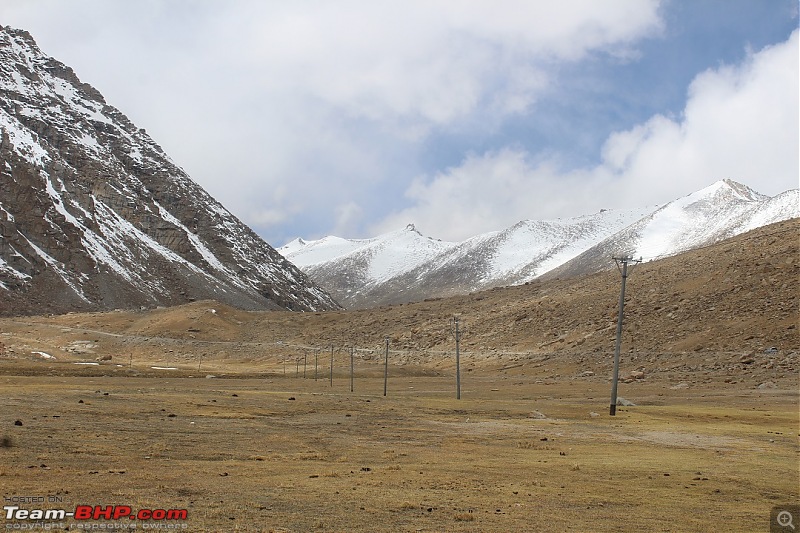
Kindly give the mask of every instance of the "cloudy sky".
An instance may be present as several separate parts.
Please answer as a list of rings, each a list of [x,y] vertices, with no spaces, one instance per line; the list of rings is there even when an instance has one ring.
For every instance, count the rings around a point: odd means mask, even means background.
[[[73,67],[81,80],[97,87],[108,101],[150,134],[190,176],[275,247],[299,236],[311,239],[330,234],[361,239],[401,228],[412,221],[426,235],[453,241],[509,226],[520,220],[576,216],[608,208],[661,204],[730,177],[770,196],[798,186],[798,13],[796,0],[395,0],[225,0],[0,0],[0,24],[29,30],[45,53]]]

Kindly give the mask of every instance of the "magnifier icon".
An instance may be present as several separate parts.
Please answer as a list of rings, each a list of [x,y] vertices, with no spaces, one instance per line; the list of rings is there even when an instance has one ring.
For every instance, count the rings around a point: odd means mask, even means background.
[[[788,527],[795,531],[795,528],[793,524],[793,515],[788,511],[784,510],[779,512],[776,518],[778,525],[785,528]]]

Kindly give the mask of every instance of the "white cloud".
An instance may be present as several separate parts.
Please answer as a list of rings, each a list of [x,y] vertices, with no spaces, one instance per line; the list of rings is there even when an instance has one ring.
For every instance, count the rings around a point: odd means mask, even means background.
[[[187,3],[158,0],[1,0],[5,23],[29,29],[44,51],[73,67],[80,78],[96,86],[110,102],[151,134],[173,159],[225,206],[265,234],[270,224],[286,226],[311,211],[317,219],[363,230],[368,210],[347,210],[346,225],[334,206],[366,202],[363,191],[417,174],[415,156],[431,130],[500,123],[506,115],[526,112],[550,85],[559,65],[599,51],[616,54],[660,29],[659,0],[570,0],[557,2],[417,0],[362,1],[354,0],[288,2],[255,0]],[[275,193],[288,188],[302,193],[289,198]]]
[[[284,91],[298,92],[319,99],[354,116],[375,120],[395,120],[402,116],[435,125],[458,119],[489,101],[508,98],[514,103],[505,110],[512,113],[525,107],[546,84],[546,66],[562,60],[576,61],[592,50],[619,47],[659,29],[658,2],[631,0],[598,3],[589,1],[535,2],[507,0],[495,2],[408,1],[398,2],[367,2],[359,1],[284,3],[248,3],[248,23],[230,28],[245,36],[251,48],[248,59],[266,75],[263,84]]]
[[[412,222],[436,237],[461,238],[530,218],[571,216],[609,207],[668,201],[724,177],[736,178],[769,195],[797,185],[797,33],[789,42],[751,55],[744,64],[711,69],[694,79],[682,117],[655,116],[633,128],[608,136],[597,166],[565,172],[556,154],[529,153],[516,146],[467,156],[459,166],[421,176],[407,186],[395,183],[421,173],[417,158],[431,131],[459,132],[459,128],[498,128],[509,115],[526,114],[534,121],[536,101],[554,86],[563,66],[601,52],[625,60],[636,57],[638,41],[662,31],[659,1],[634,0],[535,2],[524,0],[500,0],[493,2],[439,0],[303,2],[243,0],[186,4],[166,1],[75,0],[71,1],[1,0],[5,23],[29,28],[44,50],[70,65],[82,79],[97,86],[107,99],[147,130],[189,174],[232,211],[267,237],[276,226],[285,238],[299,219],[318,221],[315,233],[335,231],[348,236],[364,233],[377,202],[393,210],[398,198],[370,196],[377,190],[407,190],[408,209],[400,209],[372,228],[376,231],[393,230]]]
[[[334,234],[339,235],[352,235],[357,226],[356,223],[362,215],[363,211],[361,207],[355,202],[350,201],[339,205],[335,208],[336,218],[336,223],[334,231]]]
[[[610,137],[604,149],[604,162],[626,186],[646,187],[644,194],[637,197],[663,201],[692,191],[718,179],[731,178],[743,182],[764,193],[773,195],[798,186],[798,113],[798,30],[787,41],[750,55],[742,64],[709,70],[698,75],[689,87],[687,104],[680,121],[658,116],[631,131]]]
[[[241,174],[227,176],[225,188],[214,187],[219,165],[191,167],[191,173],[235,211],[259,210],[245,204],[270,201],[264,190],[284,184],[303,184],[304,194],[294,211],[328,212],[329,231],[363,231],[369,210],[349,210],[346,224],[333,206],[366,201],[363,192],[379,183],[414,176],[415,154],[432,129],[501,122],[505,116],[526,111],[549,86],[555,64],[577,60],[596,50],[618,51],[642,36],[659,31],[658,2],[631,1],[610,2],[601,6],[594,2],[547,3],[508,0],[500,3],[431,1],[379,2],[238,2],[236,11],[221,12],[213,30],[214,42],[235,42],[239,53],[226,55],[219,63],[220,72],[233,71],[238,86],[223,89],[235,100],[261,117],[259,123],[230,124],[230,117],[215,116],[215,126],[184,159],[201,162],[218,146],[249,146],[256,137],[264,148],[236,157]],[[240,182],[242,187],[256,179],[263,185],[261,194],[245,196],[232,194],[230,184]]]
[[[392,214],[374,228],[377,234],[397,229],[408,223],[414,223],[424,234],[448,240],[460,240],[483,232],[506,227],[520,220],[554,218],[577,209],[591,200],[581,185],[584,181],[582,173],[560,174],[556,162],[547,160],[535,162],[527,152],[519,149],[506,149],[479,155],[471,155],[458,167],[448,169],[428,180],[424,177],[416,178],[405,194],[414,206]]]
[[[798,30],[787,41],[749,55],[742,64],[725,66],[698,74],[689,88],[687,102],[682,116],[676,119],[658,115],[629,130],[612,134],[603,146],[601,163],[593,167],[569,172],[561,171],[556,157],[536,157],[520,149],[508,149],[467,157],[461,165],[433,176],[419,177],[407,190],[406,195],[413,205],[389,216],[375,227],[376,232],[390,231],[412,221],[431,236],[455,240],[493,229],[501,229],[523,219],[538,219],[585,214],[603,208],[662,203],[687,194],[725,177],[738,180],[761,192],[773,195],[798,186],[798,145]]]

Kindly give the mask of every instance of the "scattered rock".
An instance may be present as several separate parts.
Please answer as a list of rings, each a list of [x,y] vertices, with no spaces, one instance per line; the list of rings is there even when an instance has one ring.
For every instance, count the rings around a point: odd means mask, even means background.
[[[622,397],[618,397],[616,405],[619,406],[636,406],[636,404]]]
[[[773,382],[771,381],[766,381],[756,386],[756,388],[761,390],[768,389],[777,389],[777,385]]]
[[[65,351],[72,353],[81,354],[92,353],[95,346],[94,342],[88,341],[74,341],[68,345],[61,348]]]
[[[15,426],[21,426],[23,425],[22,421],[18,419],[14,423]]]
[[[529,418],[540,419],[545,419],[548,417],[544,414],[537,410],[535,410],[529,414]]]

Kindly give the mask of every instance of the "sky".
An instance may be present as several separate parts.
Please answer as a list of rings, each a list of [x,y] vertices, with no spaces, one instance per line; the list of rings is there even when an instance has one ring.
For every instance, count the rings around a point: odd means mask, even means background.
[[[604,209],[664,204],[728,177],[770,196],[799,186],[798,9],[797,0],[381,0],[294,0],[0,0],[0,24],[28,30],[45,53],[68,65],[156,141],[196,182],[276,248],[297,237],[316,239],[326,235],[364,239],[414,224],[424,235],[454,241],[505,228],[521,220],[580,216]]]

